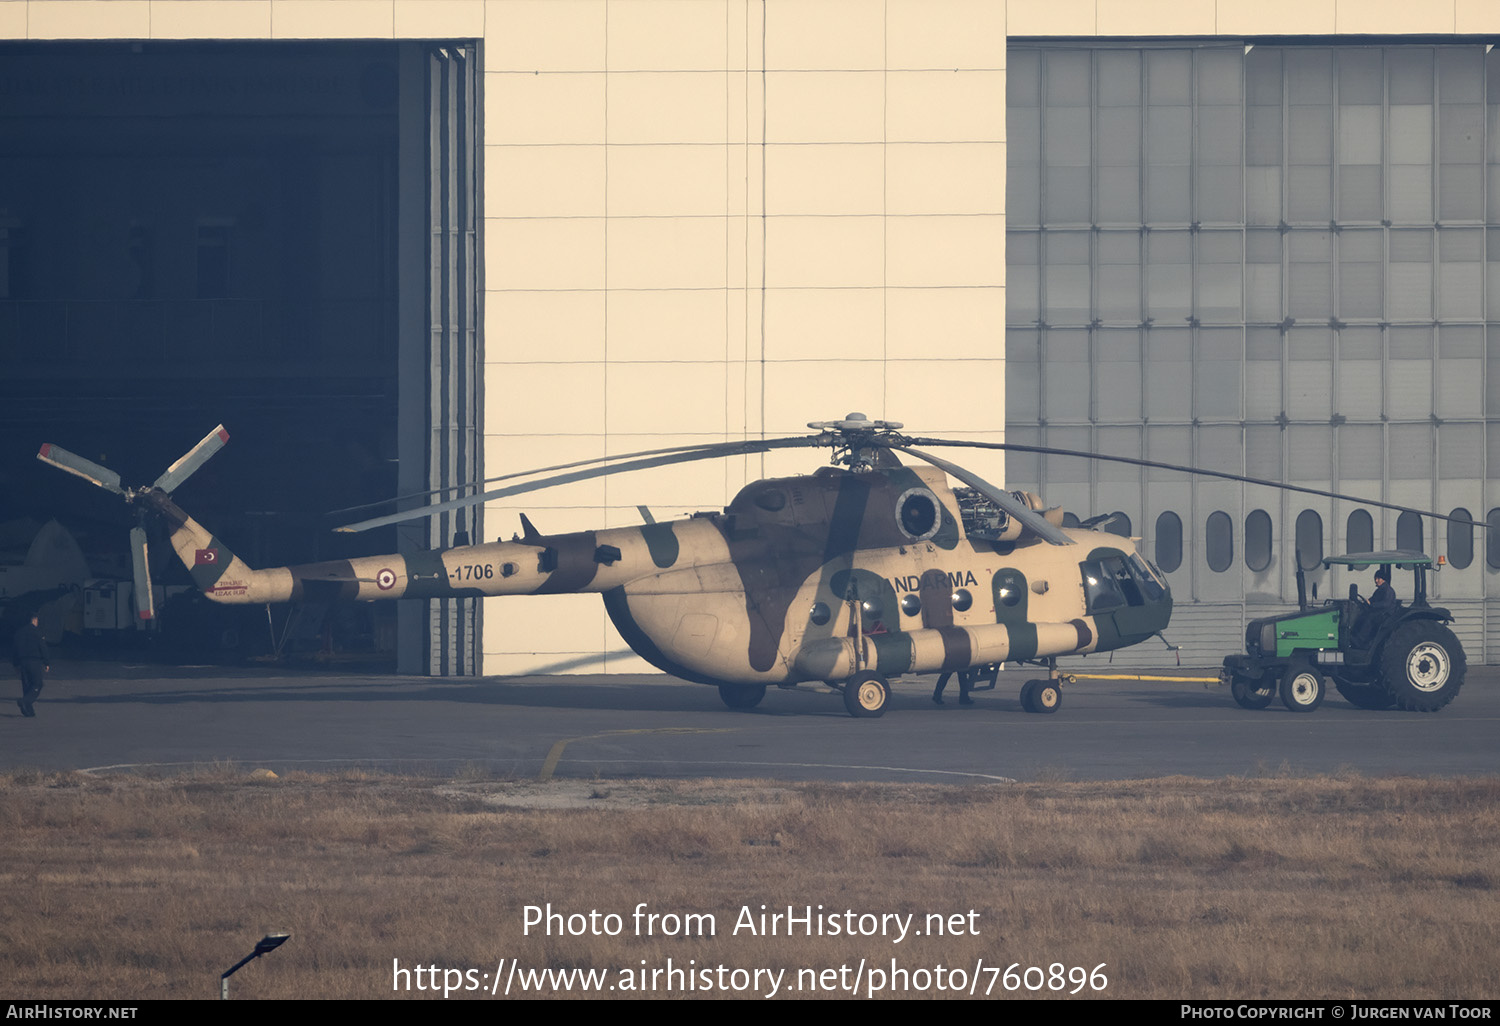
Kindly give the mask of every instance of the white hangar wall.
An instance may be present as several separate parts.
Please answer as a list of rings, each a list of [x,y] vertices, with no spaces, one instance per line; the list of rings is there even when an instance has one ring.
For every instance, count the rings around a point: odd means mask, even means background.
[[[482,42],[484,473],[684,442],[800,432],[805,422],[855,411],[906,422],[914,431],[1004,437],[1006,382],[1007,41],[1276,37],[1461,36],[1500,32],[1500,11],[1485,0],[1386,3],[1367,0],[1050,0],[753,0],[0,0],[0,37],[15,39],[477,39]],[[522,508],[547,532],[634,522],[645,504],[659,517],[721,506],[741,485],[762,475],[811,469],[805,457],[775,456],[591,482],[486,511],[485,536],[509,535]],[[611,629],[596,597],[489,600],[483,621],[483,673],[642,670]],[[1214,651],[1236,647],[1243,602],[1182,587],[1178,624]],[[1067,502],[1092,505],[1094,480],[1059,482]],[[981,474],[1004,477],[999,460],[973,459]],[[1234,517],[1237,560],[1245,519]],[[1483,586],[1468,601],[1483,610]]]

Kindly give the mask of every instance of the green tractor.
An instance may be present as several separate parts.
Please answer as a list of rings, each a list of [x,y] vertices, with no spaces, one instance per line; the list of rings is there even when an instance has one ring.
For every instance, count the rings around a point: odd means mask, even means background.
[[[1467,661],[1458,638],[1446,624],[1454,619],[1447,609],[1427,604],[1426,571],[1439,569],[1427,555],[1411,551],[1385,551],[1330,557],[1321,562],[1325,569],[1335,564],[1356,569],[1380,567],[1389,583],[1391,568],[1411,570],[1414,576],[1411,601],[1378,608],[1359,598],[1356,585],[1350,586],[1348,599],[1327,599],[1320,605],[1308,603],[1306,582],[1299,556],[1297,575],[1299,612],[1253,620],[1246,630],[1246,654],[1225,656],[1220,674],[1238,705],[1247,709],[1265,709],[1278,694],[1289,711],[1310,712],[1322,703],[1328,678],[1344,698],[1359,708],[1433,712],[1450,703],[1462,687]]]

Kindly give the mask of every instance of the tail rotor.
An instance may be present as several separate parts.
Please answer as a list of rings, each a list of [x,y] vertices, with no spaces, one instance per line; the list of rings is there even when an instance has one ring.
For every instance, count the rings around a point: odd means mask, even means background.
[[[135,598],[138,617],[143,621],[153,621],[155,616],[153,591],[150,574],[147,534],[144,523],[148,506],[143,500],[152,493],[171,494],[228,442],[228,431],[220,424],[183,456],[167,468],[154,484],[138,489],[123,487],[118,473],[51,443],[44,443],[38,453],[38,459],[83,479],[105,490],[122,496],[136,511],[137,525],[130,530],[130,544]]]

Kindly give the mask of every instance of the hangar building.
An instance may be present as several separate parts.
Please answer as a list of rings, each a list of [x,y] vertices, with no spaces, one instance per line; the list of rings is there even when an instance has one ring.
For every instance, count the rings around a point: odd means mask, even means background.
[[[756,477],[812,470],[819,458],[781,454],[612,477],[358,541],[329,539],[321,511],[550,463],[672,444],[788,434],[855,409],[919,432],[1036,443],[1204,465],[1500,521],[1488,356],[1500,337],[1500,11],[1481,0],[144,0],[0,0],[0,409],[9,510],[62,499],[23,465],[44,435],[146,481],[219,420],[236,439],[182,503],[256,563],[450,544],[455,536],[510,537],[522,508],[549,533],[717,508]],[[1354,505],[1058,457],[966,460],[981,475],[1037,491],[1080,517],[1117,510],[1168,573],[1178,603],[1170,638],[1199,666],[1239,647],[1245,618],[1294,599],[1292,563],[1350,548],[1416,546],[1450,560],[1434,586],[1473,659],[1500,658],[1500,553],[1478,532]],[[402,670],[437,674],[643,671],[590,596],[402,605],[395,641]],[[1342,594],[1351,580],[1317,570],[1320,595]],[[1159,662],[1143,645],[1115,662]]]

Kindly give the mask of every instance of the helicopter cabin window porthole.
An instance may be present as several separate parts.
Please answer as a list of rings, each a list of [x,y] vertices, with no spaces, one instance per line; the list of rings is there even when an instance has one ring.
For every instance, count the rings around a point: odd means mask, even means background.
[[[1448,536],[1447,555],[1449,564],[1456,569],[1465,569],[1472,563],[1474,551],[1473,527],[1471,523],[1449,522],[1447,532]],[[1472,516],[1466,508],[1456,508],[1451,511],[1450,516],[1464,520],[1473,520]]]
[[[1245,530],[1245,559],[1247,568],[1253,572],[1263,572],[1269,568],[1272,556],[1272,520],[1266,511],[1258,509],[1253,511],[1246,517]]]
[[[1317,569],[1323,557],[1323,528],[1321,516],[1316,511],[1308,509],[1301,512],[1296,519],[1295,526],[1296,549],[1300,556],[1300,568],[1305,571]]]
[[[1370,552],[1374,550],[1373,529],[1373,520],[1371,514],[1364,510],[1355,510],[1348,516],[1346,531],[1346,547],[1348,552],[1355,553]]]
[[[921,608],[921,602],[919,596],[915,593],[908,593],[902,597],[900,604],[902,612],[906,615],[914,617],[920,614]]]
[[[1397,549],[1419,552],[1423,551],[1423,534],[1421,516],[1414,512],[1408,511],[1400,514],[1397,520]]]
[[[936,534],[941,524],[941,514],[937,499],[930,491],[924,488],[912,488],[902,493],[896,504],[896,519],[902,533],[911,541],[918,542],[928,540]]]
[[[972,605],[973,599],[972,595],[967,589],[959,588],[954,591],[952,597],[952,603],[955,610],[959,612],[967,611]]]
[[[815,602],[810,610],[809,619],[814,625],[821,626],[827,624],[831,617],[830,607],[822,602]]]
[[[1175,513],[1168,511],[1159,515],[1156,521],[1155,532],[1155,562],[1162,571],[1168,573],[1176,571],[1181,566],[1182,550],[1182,521]]]
[[[1207,564],[1212,572],[1225,572],[1233,562],[1232,522],[1228,514],[1222,511],[1216,511],[1207,518],[1205,535]]]

